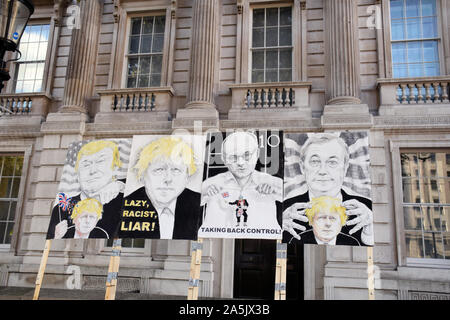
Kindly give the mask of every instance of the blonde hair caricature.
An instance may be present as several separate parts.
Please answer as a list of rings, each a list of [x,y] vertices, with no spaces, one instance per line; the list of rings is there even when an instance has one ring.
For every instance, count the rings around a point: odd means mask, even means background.
[[[170,239],[197,239],[197,232],[200,215],[200,189],[203,166],[196,163],[196,159],[203,159],[204,137],[200,136],[176,135],[167,136],[153,135],[133,136],[132,150],[130,156],[130,166],[127,173],[127,184],[125,188],[125,195],[119,232],[119,237]],[[196,146],[202,146],[199,150]]]
[[[98,237],[111,238],[117,230],[120,219],[120,212],[123,200],[123,191],[125,187],[126,172],[128,168],[129,153],[131,149],[131,139],[100,139],[102,140],[80,141],[74,142],[69,145],[57,196],[55,205],[53,209],[47,234],[47,239],[57,239],[70,237],[70,233],[79,212],[80,202],[89,199],[92,207],[95,199],[97,205],[96,209],[91,208],[90,212],[99,213],[99,208],[103,209],[98,219],[97,227],[105,232],[100,232],[93,230],[89,237]]]

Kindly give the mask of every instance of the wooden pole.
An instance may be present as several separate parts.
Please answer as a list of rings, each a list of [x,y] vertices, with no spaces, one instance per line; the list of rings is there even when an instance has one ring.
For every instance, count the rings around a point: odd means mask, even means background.
[[[187,300],[198,300],[198,290],[201,266],[201,261],[203,245],[203,238],[198,238],[197,242],[191,242],[191,258],[190,275]]]
[[[367,253],[368,273],[368,294],[369,300],[375,300],[375,282],[374,275],[373,254],[373,247],[368,245],[367,249]]]
[[[33,300],[38,300],[41,286],[45,270],[51,245],[51,240],[46,240],[44,249],[40,265],[35,284],[36,284]]]
[[[110,260],[107,277],[106,286],[105,300],[115,300],[116,291],[117,287],[117,279],[120,261],[121,247],[121,239],[114,239],[112,249],[112,254]]]
[[[275,278],[275,291],[274,300],[286,300],[286,281],[287,249],[287,244],[281,242],[281,240],[277,240],[276,249],[276,255]]]

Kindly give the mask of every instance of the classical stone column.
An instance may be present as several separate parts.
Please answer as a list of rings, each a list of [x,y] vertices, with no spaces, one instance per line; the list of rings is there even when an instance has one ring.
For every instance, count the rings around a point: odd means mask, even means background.
[[[81,0],[78,4],[80,8],[80,24],[73,29],[65,83],[65,88],[63,98],[63,103],[59,110],[61,112],[76,112],[87,113],[86,103],[86,99],[92,96],[94,87],[96,59],[98,46],[98,38],[100,31],[100,27],[103,1],[99,0]]]
[[[360,93],[359,58],[359,45],[357,36],[358,32],[357,7],[357,0],[325,0],[326,50],[328,54],[329,63],[328,76],[328,105],[337,104],[361,104],[359,97]]]
[[[194,118],[198,119],[207,118],[217,118],[218,114],[214,102],[214,90],[215,74],[217,65],[216,61],[217,53],[217,36],[219,25],[219,0],[193,0],[193,21],[192,32],[191,55],[191,63],[189,85],[187,95],[187,102],[184,109],[177,110],[177,118]]]

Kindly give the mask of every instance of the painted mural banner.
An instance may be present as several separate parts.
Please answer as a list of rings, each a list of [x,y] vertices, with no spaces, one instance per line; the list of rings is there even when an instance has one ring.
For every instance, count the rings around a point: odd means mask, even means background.
[[[202,186],[202,224],[198,232],[198,236],[204,238],[274,239],[281,239],[282,235],[281,223],[283,194],[283,134],[278,131],[260,131],[243,131],[213,132],[208,134],[207,140],[204,179]]]
[[[130,159],[122,206],[120,227],[118,233],[118,238],[178,239],[196,240],[201,217],[200,196],[203,171],[204,148],[206,143],[205,136],[184,134],[186,135],[141,135],[133,137]]]
[[[283,243],[302,243],[332,245],[373,246],[374,242],[370,175],[369,170],[370,161],[368,136],[367,132],[346,132],[327,133],[290,133],[284,135],[285,150],[284,159],[284,191],[283,214]]]
[[[69,145],[58,190],[52,211],[46,239],[85,239],[100,238],[109,239],[115,236],[120,220],[120,211],[123,199],[129,156],[131,149],[131,139],[106,139],[102,140],[91,140],[74,142]]]

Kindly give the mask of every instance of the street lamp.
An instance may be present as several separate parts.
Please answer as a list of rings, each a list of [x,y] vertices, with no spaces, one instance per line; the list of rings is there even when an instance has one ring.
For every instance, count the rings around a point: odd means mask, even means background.
[[[1,0],[0,5],[0,84],[0,92],[3,87],[3,81],[8,81],[10,78],[9,71],[6,67],[6,63],[3,59],[6,51],[18,51],[17,48],[22,35],[30,17],[34,11],[34,4],[29,0]]]

